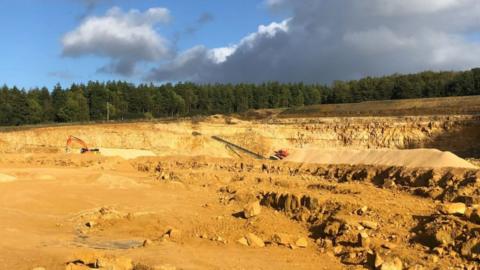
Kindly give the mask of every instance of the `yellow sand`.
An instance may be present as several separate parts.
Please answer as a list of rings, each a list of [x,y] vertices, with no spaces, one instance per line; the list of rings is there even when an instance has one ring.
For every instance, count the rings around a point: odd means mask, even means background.
[[[0,183],[5,182],[11,182],[17,179],[16,178],[16,177],[4,174],[1,174],[0,172]]]
[[[457,168],[478,168],[472,164],[450,152],[444,152],[434,149],[395,150],[391,149],[363,150],[337,149],[322,149],[310,147],[309,148],[294,150],[289,157],[284,160],[289,161],[307,163],[330,164],[370,165],[389,166],[417,167],[438,168],[446,167]]]
[[[97,178],[96,182],[104,186],[106,186],[110,189],[126,189],[137,188],[143,186],[141,183],[139,183],[134,179],[127,177],[115,175],[107,174],[102,174]]]
[[[148,150],[128,149],[124,149],[106,148],[101,148],[100,151],[101,155],[106,156],[116,156],[121,157],[125,159],[134,159],[138,157],[144,157],[155,156],[157,155],[153,152]]]

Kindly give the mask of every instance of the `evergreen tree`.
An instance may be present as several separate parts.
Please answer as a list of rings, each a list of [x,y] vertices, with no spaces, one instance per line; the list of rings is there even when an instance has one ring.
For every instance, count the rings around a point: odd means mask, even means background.
[[[95,120],[106,120],[108,111],[110,120],[135,119],[161,117],[204,115],[220,113],[241,113],[251,109],[280,108],[327,103],[342,103],[392,99],[470,95],[480,95],[480,67],[469,71],[459,72],[433,72],[429,71],[415,74],[385,76],[377,78],[367,77],[359,80],[345,81],[335,81],[330,85],[294,83],[282,84],[275,82],[267,82],[260,84],[195,84],[189,82],[156,86],[152,84],[135,85],[122,81],[92,82],[85,84],[73,84],[68,88],[62,88],[59,84],[55,85],[51,92],[46,88],[25,90],[4,85],[0,89],[0,125],[16,125],[55,122],[73,122]]]

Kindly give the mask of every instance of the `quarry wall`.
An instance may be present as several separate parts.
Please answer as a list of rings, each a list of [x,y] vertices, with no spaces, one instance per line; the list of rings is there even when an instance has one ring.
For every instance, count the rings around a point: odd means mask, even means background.
[[[198,122],[186,121],[167,123],[139,123],[78,125],[55,127],[33,127],[17,130],[0,132],[0,152],[8,152],[63,151],[67,137],[73,135],[81,138],[88,143],[90,147],[97,147],[152,150],[159,155],[207,155],[219,157],[230,157],[238,155],[210,137],[216,135],[248,148],[265,156],[280,148],[301,148],[310,145],[320,148],[336,148],[347,147],[353,149],[369,149],[388,148],[395,149],[434,148],[444,151],[450,151],[462,157],[475,158],[480,157],[480,116],[476,115],[453,116],[378,117],[291,118],[293,119],[273,118],[253,121],[227,120],[217,117]],[[192,132],[198,132],[197,136],[192,135]]]

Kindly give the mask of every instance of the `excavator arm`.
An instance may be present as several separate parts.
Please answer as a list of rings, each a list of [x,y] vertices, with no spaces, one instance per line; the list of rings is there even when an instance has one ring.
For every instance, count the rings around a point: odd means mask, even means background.
[[[67,140],[66,145],[66,152],[69,152],[71,147],[75,143],[81,146],[81,152],[82,154],[88,152],[99,152],[99,150],[97,149],[90,149],[86,143],[82,140],[74,136],[70,135]]]
[[[70,135],[67,140],[66,145],[66,149],[68,149],[75,143],[79,144],[82,148],[88,149],[88,147],[86,143],[82,140],[76,137]]]

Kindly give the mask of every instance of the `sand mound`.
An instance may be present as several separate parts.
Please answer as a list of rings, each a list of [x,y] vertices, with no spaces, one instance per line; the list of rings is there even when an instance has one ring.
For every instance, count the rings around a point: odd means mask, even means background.
[[[4,174],[1,174],[0,172],[0,183],[5,182],[11,182],[16,180],[16,177]]]
[[[106,148],[102,148],[100,149],[101,155],[106,156],[112,157],[116,156],[121,157],[125,159],[134,159],[140,157],[146,157],[157,156],[154,152],[146,150],[130,149],[124,149]]]
[[[388,166],[419,167],[436,168],[446,167],[457,168],[478,168],[465,160],[449,152],[444,152],[433,149],[394,150],[390,149],[366,150],[334,149],[320,149],[311,147],[309,148],[294,150],[290,156],[285,161],[308,163],[329,164],[369,165]]]
[[[102,174],[97,178],[97,182],[103,185],[107,185],[109,189],[127,189],[142,186],[140,183],[138,183],[133,179],[126,177],[114,175],[106,174]]]

